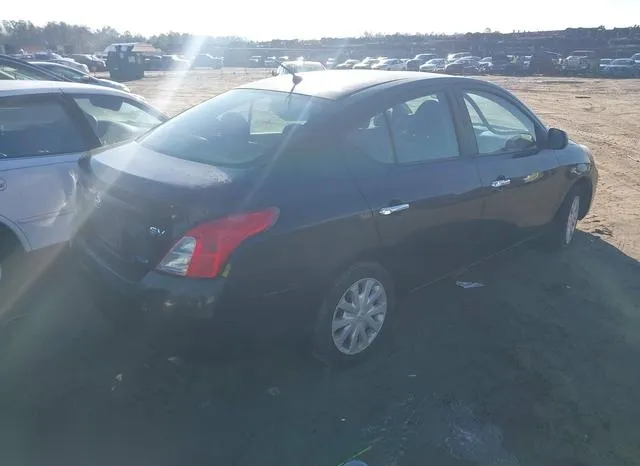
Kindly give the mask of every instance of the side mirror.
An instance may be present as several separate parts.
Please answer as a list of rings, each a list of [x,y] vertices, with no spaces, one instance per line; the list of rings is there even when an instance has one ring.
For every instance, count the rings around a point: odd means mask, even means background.
[[[92,77],[88,75],[86,75],[81,77],[80,81],[84,83],[88,83],[92,82]]]
[[[564,149],[568,144],[568,136],[566,132],[562,130],[554,128],[549,128],[547,135],[547,143],[549,149],[557,150]]]
[[[277,76],[277,70],[273,69],[275,70],[272,70],[271,74],[273,75],[271,76]]]

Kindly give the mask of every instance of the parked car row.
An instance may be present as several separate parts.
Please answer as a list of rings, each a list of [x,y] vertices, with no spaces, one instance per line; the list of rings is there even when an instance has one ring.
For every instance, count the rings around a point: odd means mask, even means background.
[[[221,69],[224,65],[224,61],[222,57],[215,57],[209,54],[200,54],[190,57],[185,57],[173,54],[174,55],[149,55],[145,56],[144,61],[146,70],[153,71],[182,70],[200,68]]]
[[[419,71],[452,74],[456,75],[465,74],[483,74],[524,75],[536,73],[541,74],[597,74],[613,77],[635,77],[640,76],[640,53],[634,55],[629,58],[605,59],[598,60],[594,51],[575,51],[565,58],[561,58],[560,54],[544,50],[536,55],[513,55],[501,54],[484,57],[473,56],[467,52],[448,53],[447,57],[440,57],[432,53],[419,54],[411,59],[400,59],[385,57],[367,57],[361,60],[350,59],[338,64],[335,59],[328,60],[326,64],[327,68],[342,69],[373,69]]]
[[[362,60],[349,59],[341,63],[332,65],[335,69],[342,70],[350,69],[359,70],[371,69],[375,70],[396,71],[406,71],[443,72],[449,74],[482,74],[490,71],[491,67],[490,62],[490,57],[483,59],[463,53],[450,54],[447,58],[441,58],[432,53],[417,54],[414,58],[407,58],[403,59],[384,57],[367,57]]]
[[[478,80],[411,72],[327,71],[322,73],[284,74],[227,91],[170,119],[129,94],[104,87],[70,83],[8,80],[0,83],[0,283],[2,300],[19,289],[24,253],[70,240],[71,251],[98,308],[116,321],[155,320],[169,326],[179,320],[224,325],[229,319],[257,323],[264,329],[301,324],[313,354],[329,363],[347,363],[372,354],[391,330],[389,322],[398,316],[395,295],[535,235],[560,250],[571,245],[578,221],[590,210],[599,177],[589,149],[570,141],[564,131],[548,127],[518,99],[497,85]]]

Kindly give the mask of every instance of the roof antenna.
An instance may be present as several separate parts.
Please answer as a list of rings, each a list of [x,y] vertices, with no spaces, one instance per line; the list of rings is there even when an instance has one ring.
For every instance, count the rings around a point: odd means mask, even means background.
[[[292,75],[292,79],[293,85],[289,93],[290,96],[293,92],[296,86],[301,83],[303,79],[300,75],[296,74],[294,70],[285,65],[281,62],[277,60],[274,60],[277,64],[285,70]]]

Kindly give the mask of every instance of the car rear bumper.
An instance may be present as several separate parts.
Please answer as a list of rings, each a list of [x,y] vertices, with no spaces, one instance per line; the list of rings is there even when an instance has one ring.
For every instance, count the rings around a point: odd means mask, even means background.
[[[112,270],[91,251],[81,239],[73,239],[72,244],[72,253],[75,261],[83,272],[83,276],[88,282],[95,305],[105,312],[111,312],[137,319],[149,319],[168,322],[212,320],[217,312],[226,281],[224,278],[214,279],[195,279],[166,275],[153,270],[137,281],[131,281],[119,275]]]

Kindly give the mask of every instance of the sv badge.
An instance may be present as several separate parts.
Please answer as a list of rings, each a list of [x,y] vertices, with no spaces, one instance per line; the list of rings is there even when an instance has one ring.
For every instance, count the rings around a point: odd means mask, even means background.
[[[155,226],[152,226],[148,228],[148,234],[153,237],[162,237],[166,235],[166,230]]]

